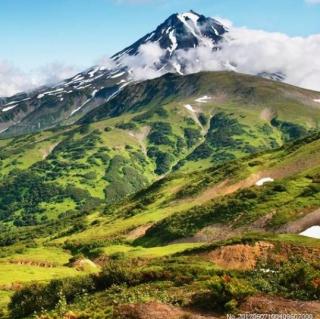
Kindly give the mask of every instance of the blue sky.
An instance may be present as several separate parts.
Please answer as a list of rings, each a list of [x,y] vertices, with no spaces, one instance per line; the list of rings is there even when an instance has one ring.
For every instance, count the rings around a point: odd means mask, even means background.
[[[187,11],[191,9],[208,16],[219,16],[230,19],[237,26],[246,26],[251,28],[282,32],[292,36],[305,36],[320,33],[320,4],[312,4],[307,2],[320,2],[319,0],[0,0],[0,39],[1,43],[0,60],[6,60],[20,68],[29,69],[41,66],[55,61],[82,66],[92,65],[102,54],[111,55],[133,42],[154,28],[172,13]]]

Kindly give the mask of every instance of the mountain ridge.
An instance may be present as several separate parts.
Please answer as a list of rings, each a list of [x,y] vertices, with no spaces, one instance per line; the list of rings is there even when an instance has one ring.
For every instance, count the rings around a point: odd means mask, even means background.
[[[143,81],[145,77],[158,77],[166,73],[187,74],[188,59],[181,58],[181,53],[196,48],[205,48],[212,51],[219,50],[220,42],[233,41],[225,36],[229,33],[228,28],[218,21],[212,18],[206,17],[191,10],[185,13],[172,15],[153,31],[118,53],[114,55],[103,65],[97,65],[55,85],[43,87],[28,93],[20,93],[9,98],[2,98],[0,109],[0,136],[11,136],[40,131],[44,129],[72,124],[78,121],[82,116],[117,96],[128,85]],[[285,73],[263,72],[258,75],[278,81],[285,79]],[[221,67],[231,70],[237,70],[231,61]]]
[[[206,39],[206,44],[212,41],[212,45],[222,40],[219,33],[223,34],[226,30],[216,20],[199,15],[194,12],[175,14],[170,17],[155,30],[142,38],[127,48],[111,57],[111,66],[95,66],[53,86],[40,88],[30,93],[21,93],[9,98],[5,98],[5,103],[2,103],[0,114],[0,134],[5,133],[6,135],[37,131],[55,126],[68,124],[77,120],[77,113],[80,109],[86,113],[100,104],[111,99],[134,79],[131,73],[130,66],[122,65],[123,59],[137,56],[143,46],[151,43],[158,44],[160,49],[166,52],[156,64],[149,62],[141,68],[155,68],[155,71],[163,70],[163,72],[177,72],[177,64],[171,64],[170,58],[177,49],[185,49],[198,46],[200,40]]]

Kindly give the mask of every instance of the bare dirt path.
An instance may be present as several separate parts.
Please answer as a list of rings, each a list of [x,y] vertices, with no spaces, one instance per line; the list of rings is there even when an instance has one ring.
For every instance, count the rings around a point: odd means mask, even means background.
[[[147,157],[147,154],[146,141],[145,141],[149,134],[151,130],[151,127],[149,126],[144,126],[146,127],[142,127],[139,131],[129,131],[129,135],[137,139],[137,140],[141,146],[143,152]]]
[[[55,143],[51,145],[48,148],[44,149],[41,150],[43,156],[42,157],[43,160],[45,160],[54,150],[59,144],[60,143]]]

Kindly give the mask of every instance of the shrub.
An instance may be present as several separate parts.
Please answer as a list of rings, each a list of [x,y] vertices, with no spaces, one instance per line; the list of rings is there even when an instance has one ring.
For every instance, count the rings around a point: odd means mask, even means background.
[[[126,283],[131,285],[135,282],[139,282],[139,276],[129,267],[125,263],[120,260],[116,261],[110,261],[104,268],[100,274],[96,279],[96,285],[97,289],[101,290],[114,285]]]
[[[130,166],[136,164],[127,159],[117,154],[110,162],[105,174],[105,178],[110,184],[105,189],[105,194],[106,198],[109,203],[113,203],[124,198],[125,197],[144,188],[148,183],[148,181],[141,172],[134,168]]]
[[[170,124],[165,122],[154,122],[152,126],[152,130],[148,137],[150,142],[156,145],[171,145],[173,144],[169,137],[172,133],[172,129]]]
[[[299,261],[297,262],[289,262],[279,269],[278,276],[279,290],[286,296],[290,298],[295,298],[303,300],[320,300],[320,271],[315,269],[313,266],[303,261]]]
[[[209,292],[205,293],[196,294],[193,299],[193,305],[203,308],[223,312],[235,312],[238,306],[249,296],[255,293],[255,289],[246,281],[242,279],[233,278],[227,275],[222,277],[216,276],[211,279],[208,284],[208,288]]]
[[[57,296],[52,295],[48,299],[48,290],[46,290],[47,286],[38,284],[33,284],[18,291],[12,296],[11,301],[8,307],[12,318],[22,318],[30,315],[37,311],[39,311],[42,309],[49,309],[54,307],[58,302],[60,298],[54,298]]]
[[[117,128],[125,130],[133,130],[137,128],[137,125],[133,122],[129,122],[127,123],[120,123],[116,125]]]
[[[245,132],[241,124],[235,119],[223,112],[215,114],[211,120],[210,124],[210,128],[207,137],[208,142],[211,146],[216,148],[223,147],[237,147],[241,142],[237,141],[234,137],[245,133]]]
[[[199,140],[201,136],[200,132],[198,130],[191,128],[185,128],[184,131],[184,135],[186,139],[187,143],[187,145],[189,148],[196,144]]]
[[[271,122],[272,126],[273,126],[279,129],[283,134],[284,140],[287,141],[298,139],[307,135],[307,131],[303,126],[289,122],[282,121],[276,118],[273,118]]]
[[[79,130],[79,133],[83,135],[89,133],[90,129],[90,125],[86,125],[88,124],[81,126]]]
[[[208,119],[204,113],[200,113],[198,118],[200,123],[204,126],[206,126],[208,123]]]
[[[208,158],[211,156],[213,151],[211,147],[205,142],[196,148],[187,158],[188,160],[195,161]]]
[[[302,197],[307,197],[315,195],[319,193],[320,193],[320,184],[313,184],[304,189],[302,193],[301,194]]]
[[[32,225],[36,223],[36,221],[33,215],[39,212],[38,204],[48,201],[58,197],[63,192],[58,186],[51,184],[45,182],[44,178],[32,172],[18,172],[16,175],[8,178],[0,186],[0,220],[6,219],[14,212],[20,209],[22,210],[22,216],[21,221],[17,222],[17,226],[24,225]]]
[[[172,163],[174,160],[173,156],[169,153],[160,151],[158,148],[154,147],[150,147],[147,154],[148,156],[156,161],[156,165],[157,167],[155,171],[156,174],[160,175],[164,174],[170,170]]]
[[[44,309],[49,310],[55,308],[62,299],[69,303],[73,301],[78,296],[86,292],[92,291],[95,289],[93,277],[89,276],[83,277],[68,278],[61,280],[53,280],[48,285],[40,284],[33,284],[18,291],[14,294],[9,305],[10,314],[12,318],[22,318],[30,315],[36,312],[40,312]]]
[[[89,172],[83,175],[84,178],[88,180],[94,180],[98,177],[97,176],[96,172],[92,171],[93,172]]]

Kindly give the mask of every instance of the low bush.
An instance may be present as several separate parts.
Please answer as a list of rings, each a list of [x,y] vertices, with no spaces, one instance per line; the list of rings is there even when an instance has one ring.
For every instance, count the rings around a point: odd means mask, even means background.
[[[192,305],[200,308],[205,309],[223,312],[235,312],[240,304],[249,296],[255,293],[255,289],[250,285],[250,283],[242,279],[234,278],[228,275],[222,276],[214,276],[207,284],[208,291],[199,294],[195,294],[192,301]]]
[[[296,262],[289,262],[279,269],[279,271],[277,274],[279,286],[279,291],[289,298],[304,300],[320,300],[320,270],[314,267],[310,264],[303,261],[298,261]]]
[[[68,278],[61,280],[54,280],[47,284],[33,284],[18,291],[14,294],[8,307],[12,318],[22,318],[45,309],[48,310],[55,308],[61,300],[65,300],[68,303],[72,302],[76,297],[86,292],[94,291],[95,287],[93,278],[90,276],[84,277]]]

